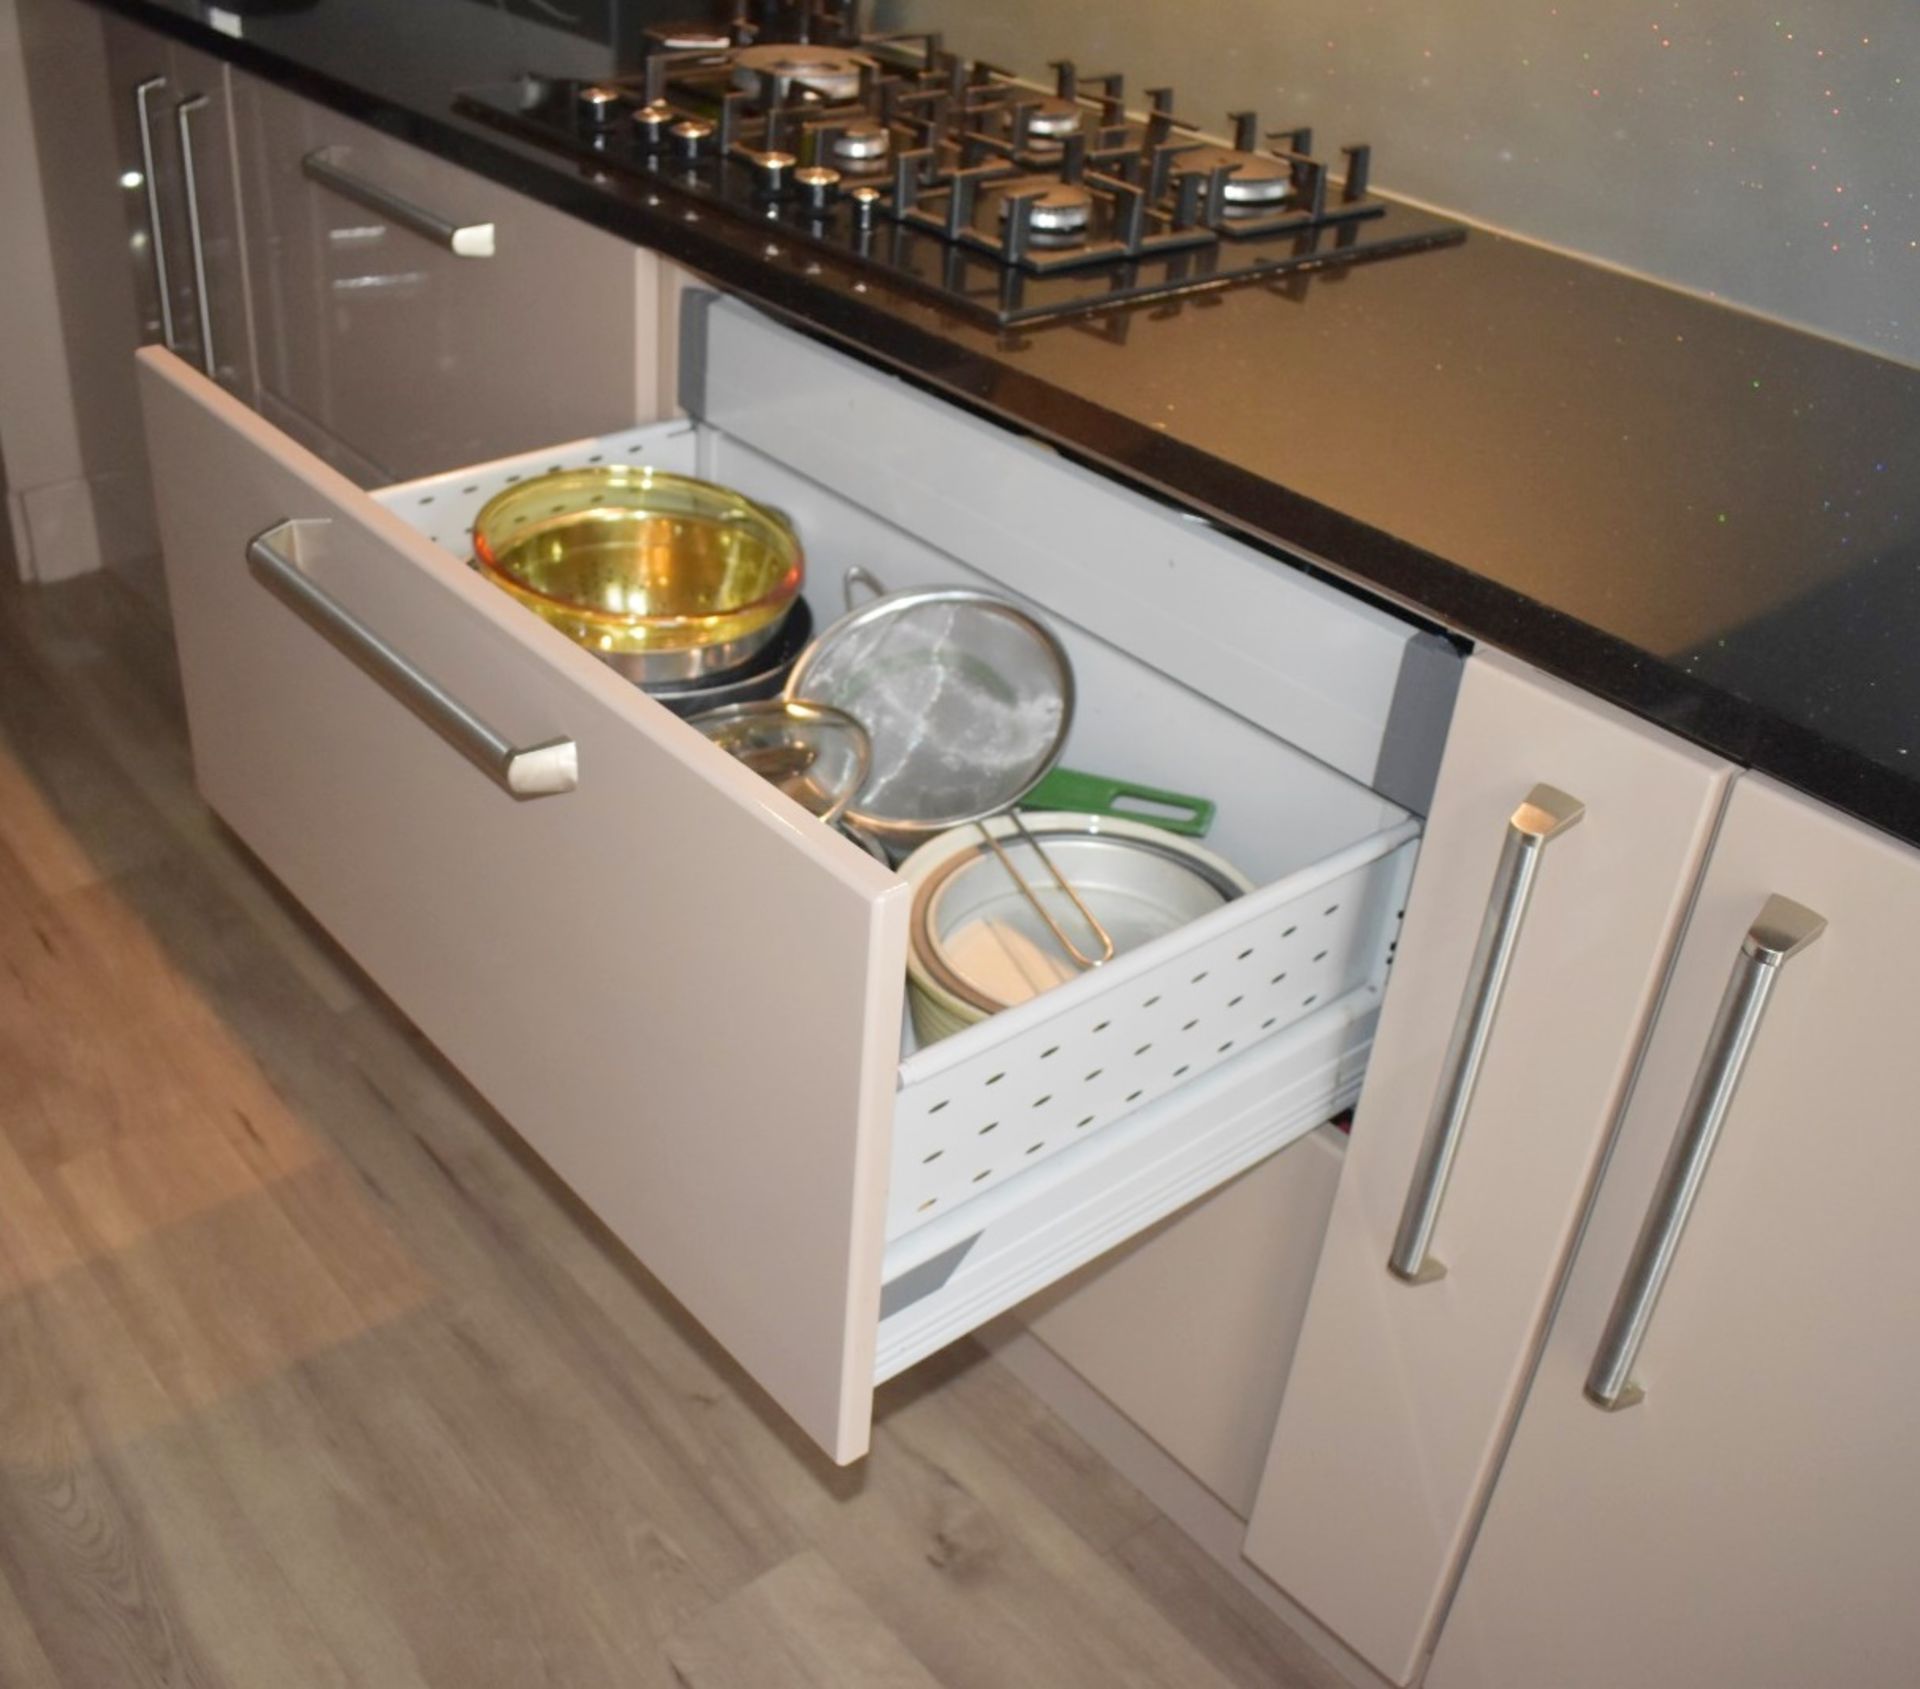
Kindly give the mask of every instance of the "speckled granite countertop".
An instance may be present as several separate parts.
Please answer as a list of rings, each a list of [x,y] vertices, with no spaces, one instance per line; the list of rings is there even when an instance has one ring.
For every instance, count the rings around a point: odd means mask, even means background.
[[[1017,333],[999,333],[830,264],[765,259],[761,234],[708,217],[690,226],[673,198],[590,184],[569,164],[455,114],[457,90],[527,72],[598,75],[616,69],[617,49],[472,0],[322,0],[245,17],[238,40],[211,27],[196,0],[96,0],[686,264],[739,295],[1141,484],[1201,509],[1259,542],[1539,667],[1920,844],[1920,372],[1519,242],[1476,232],[1465,245],[1366,265],[1286,292],[1257,286]]]

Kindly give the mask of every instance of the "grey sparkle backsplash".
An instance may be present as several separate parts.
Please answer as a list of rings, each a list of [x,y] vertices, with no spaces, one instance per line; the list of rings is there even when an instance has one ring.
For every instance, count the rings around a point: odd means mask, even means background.
[[[1643,7],[1592,0],[1208,0],[891,0],[888,19],[943,30],[955,48],[1042,77],[1049,58],[1072,55],[1088,72],[1127,71],[1131,89],[1171,82],[1180,112],[1219,134],[1228,111],[1256,107],[1271,128],[1312,123],[1325,150],[1359,139],[1374,143],[1374,180],[1380,187],[1920,364],[1920,4],[1913,0],[1654,0]]]

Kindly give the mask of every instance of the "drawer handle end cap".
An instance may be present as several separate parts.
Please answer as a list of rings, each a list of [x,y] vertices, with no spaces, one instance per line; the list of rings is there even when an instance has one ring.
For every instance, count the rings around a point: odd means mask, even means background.
[[[579,784],[578,747],[573,739],[561,738],[516,751],[507,762],[505,771],[508,788],[517,797],[527,798],[562,794],[574,791]]]
[[[495,256],[495,226],[491,222],[457,227],[453,230],[449,243],[454,254],[461,257],[476,258],[489,258]]]

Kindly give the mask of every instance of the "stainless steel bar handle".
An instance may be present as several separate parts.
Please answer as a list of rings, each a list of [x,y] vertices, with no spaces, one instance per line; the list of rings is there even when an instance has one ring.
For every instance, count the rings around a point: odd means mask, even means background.
[[[1781,969],[1822,934],[1827,924],[1822,916],[1788,898],[1770,895],[1743,941],[1656,1190],[1619,1289],[1584,1386],[1586,1396],[1603,1410],[1618,1411],[1644,1400],[1644,1389],[1631,1378],[1635,1363]]]
[[[210,103],[204,94],[193,94],[177,102],[175,113],[182,168],[201,345],[201,361],[204,372],[212,379],[218,376],[211,317],[211,311],[190,118]]]
[[[1445,1276],[1445,1266],[1431,1255],[1431,1248],[1450,1173],[1463,1139],[1473,1097],[1546,844],[1576,824],[1585,813],[1584,804],[1554,787],[1537,783],[1510,818],[1483,921],[1418,1158],[1387,1264],[1390,1272],[1409,1284],[1426,1284]]]
[[[137,83],[134,90],[150,246],[158,291],[163,345],[170,351],[177,347],[177,338],[173,316],[169,276],[156,177],[150,114],[148,105],[149,95],[166,86],[166,77],[156,74]]]
[[[495,228],[492,222],[460,225],[436,215],[341,167],[333,158],[334,148],[320,148],[304,156],[301,169],[307,177],[333,192],[464,258],[488,258],[495,253]]]
[[[313,581],[297,561],[303,538],[329,526],[325,518],[282,521],[253,538],[247,546],[248,565],[258,581],[504,790],[519,799],[558,795],[576,790],[579,780],[577,745],[564,738],[525,748],[512,744]]]

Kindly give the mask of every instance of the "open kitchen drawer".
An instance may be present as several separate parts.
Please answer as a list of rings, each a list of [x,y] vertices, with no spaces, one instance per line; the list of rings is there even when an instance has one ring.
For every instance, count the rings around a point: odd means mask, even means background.
[[[1389,616],[739,307],[697,295],[683,352],[683,420],[365,494],[166,352],[142,352],[142,385],[198,779],[207,800],[540,1154],[787,1411],[839,1461],[865,1452],[874,1385],[1305,1132],[1357,1095],[1417,841],[1416,806],[1436,763],[1451,695],[1452,655]],[[1219,798],[1213,845],[1262,888],[1181,931],[922,1052],[902,1032],[908,888],[464,564],[472,512],[508,479],[619,454],[717,478],[786,509],[806,542],[816,614],[835,612],[844,568],[860,563],[894,586],[976,580],[1026,598],[1064,638],[1080,687],[1069,763]],[[398,697],[404,667],[525,754],[490,777]],[[379,649],[350,655],[332,614],[372,632]]]

